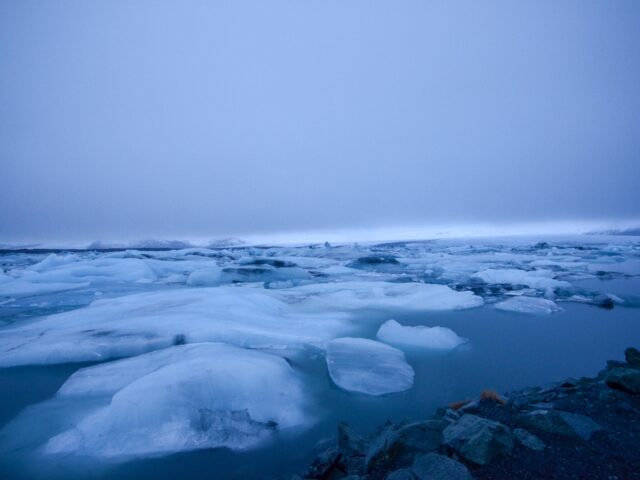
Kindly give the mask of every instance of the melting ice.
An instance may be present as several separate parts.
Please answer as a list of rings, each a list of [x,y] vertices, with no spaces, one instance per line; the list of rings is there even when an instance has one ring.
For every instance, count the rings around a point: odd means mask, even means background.
[[[410,352],[417,350],[445,356],[467,341],[473,349],[474,337],[462,338],[456,331],[431,322],[433,312],[488,308],[526,315],[533,321],[547,317],[572,302],[610,308],[639,306],[638,295],[624,291],[601,292],[582,287],[584,280],[626,279],[640,275],[640,243],[636,237],[584,236],[542,241],[521,238],[467,242],[459,240],[339,246],[196,248],[156,251],[138,250],[41,253],[5,252],[0,255],[0,367],[93,361],[100,364],[74,372],[51,400],[34,409],[27,409],[10,427],[14,429],[47,415],[49,405],[66,405],[77,410],[70,423],[52,430],[34,451],[44,455],[75,455],[117,459],[215,447],[237,449],[256,448],[276,432],[307,428],[316,421],[316,396],[298,360],[306,355],[323,355],[327,376],[343,394],[392,395],[413,388],[415,375]],[[397,313],[413,311],[421,323],[410,325],[391,320]]]

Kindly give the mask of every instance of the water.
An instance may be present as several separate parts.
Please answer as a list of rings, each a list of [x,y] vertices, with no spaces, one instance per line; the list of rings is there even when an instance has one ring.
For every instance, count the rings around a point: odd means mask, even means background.
[[[294,370],[301,375],[310,404],[307,410],[314,423],[307,430],[279,432],[260,447],[244,451],[211,449],[122,462],[98,461],[78,455],[42,455],[42,446],[50,437],[74,425],[83,413],[96,406],[96,399],[86,398],[71,402],[54,398],[57,390],[74,372],[96,362],[0,368],[0,479],[80,480],[88,477],[102,479],[235,479],[252,480],[284,478],[304,471],[319,449],[334,441],[338,422],[347,421],[356,432],[367,433],[388,420],[423,419],[450,402],[473,398],[486,388],[500,392],[577,377],[595,375],[609,359],[622,359],[626,346],[640,346],[640,277],[637,271],[640,242],[630,239],[592,242],[585,247],[574,242],[543,246],[520,239],[513,243],[502,241],[494,245],[427,244],[315,249],[286,249],[236,250],[220,255],[186,254],[182,252],[78,254],[77,258],[54,257],[52,266],[33,271],[27,269],[48,257],[44,255],[14,254],[0,262],[10,279],[0,283],[0,335],[13,327],[37,323],[43,315],[83,308],[96,298],[111,299],[137,292],[187,289],[189,275],[201,268],[243,267],[251,256],[293,258],[301,267],[297,270],[268,270],[270,277],[247,288],[282,288],[283,275],[292,278],[280,292],[287,294],[292,286],[354,279],[360,282],[428,282],[448,285],[457,290],[477,290],[478,284],[469,280],[474,272],[490,268],[532,270],[537,262],[548,262],[557,279],[571,284],[556,291],[562,312],[549,315],[530,315],[496,310],[492,304],[522,286],[492,285],[480,290],[486,305],[465,310],[423,311],[388,308],[347,310],[351,297],[334,297],[320,308],[351,312],[349,335],[374,339],[379,325],[392,317],[403,325],[437,325],[450,328],[470,342],[450,352],[402,348],[416,373],[413,389],[379,398],[350,393],[337,388],[329,378],[322,349],[309,343],[301,348],[289,346],[275,353],[287,356]],[[383,252],[399,257],[402,263],[343,270],[360,256]],[[624,299],[624,305],[608,310],[577,301],[575,296],[592,301],[598,293],[612,293]],[[45,290],[29,295],[2,295],[9,280]],[[46,290],[47,284],[65,282],[75,289],[63,292]],[[525,294],[539,296],[549,293],[544,289],[531,289]],[[293,304],[308,301],[303,297],[292,297]],[[138,318],[140,328],[150,328],[148,324]],[[379,301],[378,297],[365,297],[366,301]],[[123,266],[124,258],[136,260]]]
[[[309,351],[297,358],[295,367],[307,377],[307,384],[319,406],[316,426],[308,431],[289,438],[281,436],[260,449],[237,453],[221,449],[182,453],[161,458],[140,460],[118,465],[98,465],[77,459],[39,464],[28,455],[1,459],[3,478],[83,478],[88,471],[97,478],[173,479],[179,476],[195,479],[258,479],[288,476],[304,470],[312,458],[318,441],[333,437],[338,422],[347,421],[357,431],[365,433],[387,420],[420,419],[429,416],[437,408],[451,402],[473,397],[486,388],[502,391],[561,380],[567,377],[592,376],[610,359],[621,359],[624,348],[630,345],[640,345],[640,315],[636,308],[618,308],[607,310],[587,305],[566,304],[564,312],[547,316],[527,316],[493,310],[490,306],[463,311],[417,314],[394,312],[366,312],[370,325],[361,332],[362,336],[374,336],[378,324],[386,319],[393,318],[406,325],[439,325],[448,327],[470,340],[468,345],[448,353],[428,353],[412,350],[405,352],[416,373],[414,388],[408,391],[383,397],[350,394],[335,387],[329,379],[323,357],[316,352]],[[23,408],[51,397],[69,375],[86,364],[38,367],[20,367],[0,370],[0,381],[4,394],[0,399],[0,418],[4,424]]]

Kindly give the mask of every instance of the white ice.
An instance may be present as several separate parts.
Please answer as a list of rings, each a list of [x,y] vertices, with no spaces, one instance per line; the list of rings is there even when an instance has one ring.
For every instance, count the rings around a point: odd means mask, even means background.
[[[191,343],[207,341],[218,341],[240,346],[271,348],[321,343],[347,332],[352,328],[346,314],[334,311],[311,311],[287,303],[273,290],[243,287],[215,287],[166,290],[97,300],[87,307],[38,319],[22,326],[0,330],[0,366],[93,361],[135,355],[170,346],[175,343]]]
[[[217,341],[242,346],[273,348],[311,344],[317,345],[350,332],[353,328],[348,311],[364,308],[400,308],[418,310],[469,308],[482,304],[482,299],[469,292],[456,292],[445,286],[415,283],[361,282],[346,282],[309,285],[295,288],[273,289],[223,286],[219,287],[166,290],[98,300],[87,307],[42,318],[23,326],[0,330],[0,366],[92,361],[135,355],[179,343]]]
[[[385,322],[379,329],[377,333],[377,338],[385,343],[420,347],[425,348],[443,350],[449,350],[467,342],[467,340],[459,336],[451,329],[444,327],[436,326],[432,327],[422,326],[404,326],[392,319]]]
[[[174,347],[131,358],[80,370],[70,377],[57,394],[58,398],[72,401],[105,396],[105,406],[87,413],[71,428],[51,438],[44,447],[47,454],[74,454],[107,458],[155,455],[197,449],[221,447],[244,449],[255,446],[275,431],[306,425],[311,421],[305,412],[305,398],[299,377],[282,357],[220,344],[195,344]]]
[[[543,298],[524,296],[516,296],[495,304],[495,308],[499,310],[536,314],[549,314],[562,311],[562,308],[560,307],[553,301]]]
[[[408,390],[412,387],[414,378],[413,368],[407,363],[403,352],[399,350],[379,342],[362,338],[350,338],[346,337],[333,340],[327,344],[326,360],[330,376],[334,383],[344,390],[376,396]]]
[[[527,271],[518,269],[487,269],[474,274],[472,278],[477,278],[489,284],[501,284],[522,285],[538,289],[542,289],[562,287],[568,287],[571,285],[567,281],[556,280],[554,272],[544,269]]]
[[[482,298],[468,291],[460,292],[453,290],[447,286],[412,282],[400,283],[366,281],[354,282],[344,282],[319,283],[301,286],[288,290],[288,294],[299,295],[309,295],[308,302],[326,308],[354,309],[367,308],[394,308],[416,310],[453,310],[477,307],[483,304]]]

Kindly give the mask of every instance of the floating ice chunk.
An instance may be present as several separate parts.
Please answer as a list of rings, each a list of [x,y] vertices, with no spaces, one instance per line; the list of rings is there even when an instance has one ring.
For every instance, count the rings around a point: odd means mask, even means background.
[[[79,257],[77,255],[69,254],[49,254],[41,261],[27,268],[27,269],[32,271],[43,272],[50,269],[55,268],[73,263],[79,261]]]
[[[433,327],[421,326],[404,326],[392,319],[384,323],[379,329],[377,333],[377,338],[382,341],[387,343],[414,346],[434,349],[447,350],[452,349],[467,342],[467,340],[459,336],[452,330],[448,328],[437,326]]]
[[[517,296],[498,303],[495,306],[496,309],[507,311],[536,314],[549,314],[562,311],[562,308],[560,307],[553,301],[543,298],[524,296]]]
[[[484,304],[482,298],[468,291],[459,292],[443,285],[416,283],[412,282],[404,283],[354,281],[352,282],[336,282],[306,285],[290,289],[287,293],[310,295],[308,302],[322,305],[326,308],[352,309],[369,308],[395,308],[417,310],[449,310],[471,308]]]
[[[362,338],[352,338],[346,337],[333,340],[327,344],[326,360],[330,376],[335,384],[344,390],[376,396],[408,390],[412,387],[414,378],[413,368],[407,363],[403,352],[399,350],[379,342]]]
[[[218,285],[221,280],[221,269],[217,267],[210,267],[204,269],[198,270],[191,273],[188,278],[186,283],[191,286],[211,286]]]
[[[277,356],[220,344],[196,344],[174,347],[128,359],[80,370],[65,383],[57,395],[63,398],[81,398],[105,396],[108,405],[84,415],[74,427],[51,438],[44,447],[47,454],[69,453],[106,458],[157,455],[196,449],[223,447],[240,450],[253,447],[279,429],[300,427],[310,422],[304,411],[305,400],[300,380],[285,360]]]
[[[31,295],[82,288],[90,284],[95,285],[133,283],[149,283],[156,280],[157,276],[153,269],[143,260],[135,258],[109,258],[103,257],[83,259],[76,255],[60,255],[52,254],[40,262],[21,270],[16,269],[12,273],[14,280],[9,283],[3,283],[0,294],[9,295]]]
[[[528,271],[517,269],[488,269],[476,273],[471,277],[489,284],[501,284],[522,285],[538,289],[543,289],[561,287],[570,287],[569,283],[565,281],[555,280],[553,271],[547,270],[536,270]]]
[[[217,341],[243,346],[272,348],[321,343],[346,333],[353,327],[345,312],[307,309],[304,302],[292,305],[283,300],[277,290],[227,286],[221,287],[166,290],[97,300],[86,307],[41,318],[25,325],[0,330],[0,367],[33,364],[42,364],[102,360],[135,355],[181,343]]]
[[[33,296],[66,291],[84,288],[89,286],[90,282],[78,283],[59,283],[55,282],[51,283],[44,283],[32,282],[20,278],[1,283],[0,284],[0,296],[18,296],[22,297],[27,296]]]
[[[356,269],[340,265],[332,265],[322,270],[322,273],[332,276],[351,275],[355,275],[360,272]]]

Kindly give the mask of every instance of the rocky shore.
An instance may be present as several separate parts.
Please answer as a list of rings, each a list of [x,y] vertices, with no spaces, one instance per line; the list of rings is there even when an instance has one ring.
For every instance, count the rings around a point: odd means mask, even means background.
[[[337,442],[318,455],[306,473],[294,479],[337,480],[431,480],[504,479],[640,479],[640,351],[629,347],[625,352],[625,362],[609,361],[605,369],[594,378],[569,379],[547,387],[536,387],[507,393],[503,396],[491,391],[485,391],[476,399],[457,402],[437,411],[433,417],[424,421],[384,424],[368,437],[356,436],[345,423],[338,427]]]

